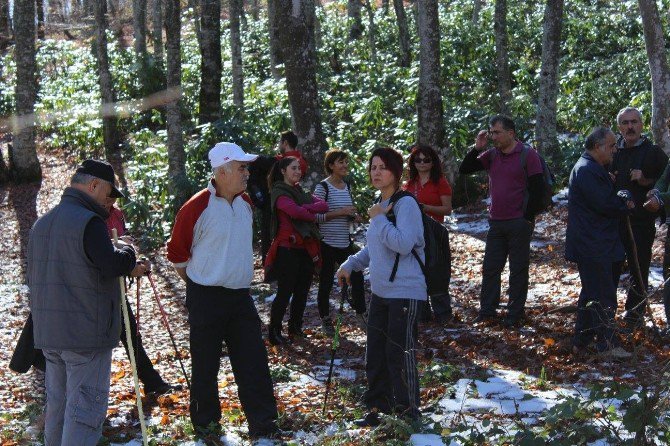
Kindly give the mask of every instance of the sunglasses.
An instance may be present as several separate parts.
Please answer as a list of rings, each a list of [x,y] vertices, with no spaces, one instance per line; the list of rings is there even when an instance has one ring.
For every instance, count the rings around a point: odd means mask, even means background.
[[[414,163],[417,164],[431,164],[432,162],[433,161],[429,158],[426,158],[418,157],[414,159]]]

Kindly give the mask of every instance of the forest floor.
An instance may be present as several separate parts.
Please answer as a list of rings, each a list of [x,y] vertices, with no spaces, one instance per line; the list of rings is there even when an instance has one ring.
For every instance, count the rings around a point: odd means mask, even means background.
[[[281,348],[267,346],[283,430],[292,431],[292,444],[376,444],[410,440],[415,445],[460,443],[455,434],[467,428],[469,437],[487,432],[492,421],[502,428],[498,435],[512,436],[524,427],[543,423],[548,410],[570,396],[586,397],[590,383],[616,382],[636,388],[661,381],[670,353],[670,345],[661,339],[639,332],[625,338],[626,348],[634,353],[633,358],[620,363],[592,356],[579,359],[560,347],[569,339],[574,327],[574,310],[581,285],[575,266],[563,260],[567,206],[561,201],[537,221],[532,247],[526,324],[520,329],[504,329],[497,324],[474,326],[470,323],[477,313],[486,225],[484,204],[457,211],[458,225],[451,238],[453,264],[451,288],[456,317],[448,326],[431,323],[420,324],[417,355],[421,377],[421,399],[425,425],[417,427],[390,420],[374,431],[356,429],[351,421],[365,413],[359,400],[365,385],[364,363],[365,332],[348,306],[344,313],[341,343],[337,351],[334,383],[325,414],[322,409],[332,340],[322,335],[315,300],[316,286],[312,287],[305,317],[306,339]],[[40,153],[44,178],[41,184],[0,187],[0,309],[3,321],[0,325],[0,439],[1,445],[40,444],[39,420],[44,402],[43,374],[34,370],[20,376],[6,367],[28,311],[27,287],[24,280],[25,250],[31,222],[57,204],[76,163],[67,153]],[[194,445],[188,414],[188,391],[167,332],[162,325],[148,280],[142,280],[140,324],[145,347],[165,381],[183,386],[183,390],[162,397],[144,399],[144,413],[148,420],[152,444]],[[124,350],[117,347],[113,355],[111,395],[103,444],[141,445],[131,370]],[[184,286],[165,259],[164,248],[148,254],[155,266],[153,273],[187,372],[190,368]],[[224,355],[219,379],[224,431],[221,444],[247,444],[246,427],[228,357]],[[261,282],[259,267],[251,288],[262,320],[266,324],[274,288]],[[654,250],[652,285],[659,286],[664,226],[658,232]],[[651,303],[656,326],[666,327],[659,292]],[[612,428],[621,439],[631,436],[616,422]],[[335,308],[340,295],[336,286],[330,305]],[[609,402],[615,412],[625,409],[620,402]],[[625,300],[625,289],[619,288],[620,308]],[[129,291],[134,305],[135,293],[134,285]],[[507,270],[502,284],[505,294]]]

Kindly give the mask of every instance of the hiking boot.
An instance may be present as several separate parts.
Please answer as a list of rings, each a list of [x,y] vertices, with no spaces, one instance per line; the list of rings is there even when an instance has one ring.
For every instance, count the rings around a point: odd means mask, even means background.
[[[381,420],[377,412],[369,412],[364,418],[355,420],[353,423],[359,427],[375,427],[381,424]]]
[[[294,326],[289,326],[288,331],[289,335],[292,336],[304,339],[308,337],[307,336],[302,329],[302,328]]]
[[[604,359],[611,359],[615,360],[620,359],[628,359],[632,357],[632,354],[628,352],[621,347],[615,347],[598,353],[598,356]]]
[[[281,331],[281,327],[276,327],[270,326],[268,333],[268,339],[271,345],[283,345],[288,343],[288,340],[282,336]]]
[[[145,387],[145,395],[151,395],[158,396],[182,390],[182,386],[178,384],[176,385],[171,385],[165,382],[161,382],[158,386]]]
[[[502,322],[501,324],[503,328],[511,329],[515,328],[519,328],[522,324],[522,318],[506,317],[505,317]]]
[[[335,331],[332,320],[328,317],[326,317],[321,319],[321,327],[322,331],[325,336],[332,337],[335,335]]]

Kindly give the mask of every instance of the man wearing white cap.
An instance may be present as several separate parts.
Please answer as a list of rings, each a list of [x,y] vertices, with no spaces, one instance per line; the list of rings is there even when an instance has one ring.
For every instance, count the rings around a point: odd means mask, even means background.
[[[268,364],[267,352],[261,336],[261,323],[249,292],[253,271],[252,232],[252,209],[244,193],[249,175],[248,163],[256,159],[257,155],[246,154],[237,144],[222,142],[215,145],[208,154],[214,175],[206,188],[193,196],[178,212],[171,237],[167,244],[168,256],[180,277],[186,282],[186,304],[189,314],[192,373],[190,403],[190,416],[197,435],[203,437],[220,432],[221,413],[217,380],[222,352],[222,341],[226,343],[242,406],[248,421],[250,437],[277,437],[280,432],[277,426],[277,411]]]

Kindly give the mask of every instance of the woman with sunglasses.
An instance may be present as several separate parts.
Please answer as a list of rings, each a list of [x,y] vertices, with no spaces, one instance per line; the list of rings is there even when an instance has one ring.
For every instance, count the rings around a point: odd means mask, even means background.
[[[369,209],[370,222],[366,235],[367,246],[343,263],[337,273],[338,283],[351,283],[352,271],[362,271],[368,267],[372,294],[368,312],[365,367],[367,380],[367,389],[363,398],[369,412],[364,418],[356,421],[357,426],[375,426],[380,424],[379,413],[394,414],[417,421],[419,414],[419,387],[415,353],[415,336],[417,329],[417,319],[420,308],[427,297],[426,282],[420,265],[413,252],[425,262],[423,228],[419,206],[413,198],[405,195],[396,200],[391,200],[399,189],[403,168],[402,155],[390,148],[378,148],[372,154],[367,166],[372,186],[380,191],[380,200]],[[395,264],[397,268],[394,281],[389,280]],[[388,217],[391,210],[395,218],[395,225]]]
[[[438,154],[432,147],[423,145],[417,145],[412,148],[408,163],[409,167],[409,180],[403,185],[403,189],[413,194],[420,204],[423,211],[429,216],[440,223],[444,222],[444,216],[452,213],[452,188],[444,176]],[[451,298],[448,292],[430,296],[430,305],[425,305],[422,316],[422,320],[427,321],[431,319],[431,306],[437,323],[448,323],[452,318]],[[449,269],[444,273],[448,275],[447,284],[450,279],[451,258],[448,259]]]

